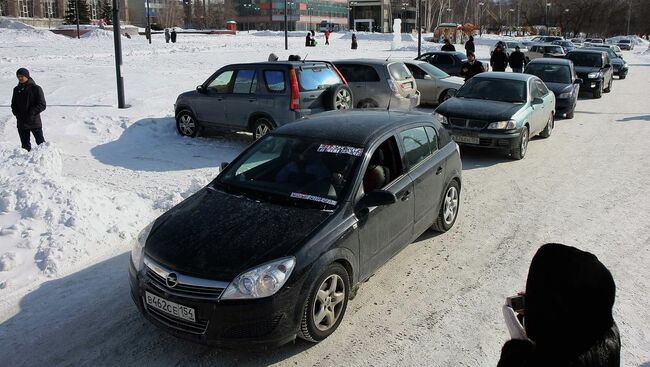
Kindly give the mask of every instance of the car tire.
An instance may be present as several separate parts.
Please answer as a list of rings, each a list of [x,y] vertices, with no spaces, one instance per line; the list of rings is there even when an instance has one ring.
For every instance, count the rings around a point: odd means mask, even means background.
[[[613,81],[613,77],[612,77],[609,82],[608,86],[603,91],[606,93],[612,92],[611,91]]]
[[[269,118],[265,117],[258,117],[251,126],[251,131],[253,134],[254,140],[257,140],[262,137],[266,134],[274,129],[274,124]]]
[[[460,204],[460,189],[459,184],[456,180],[452,180],[445,191],[438,216],[436,220],[431,227],[432,230],[437,232],[444,233],[453,227],[457,218]]]
[[[438,101],[440,104],[449,99],[453,97],[451,93],[452,91],[456,92],[456,90],[454,89],[448,89],[444,91],[440,94],[439,101]]]
[[[301,338],[308,341],[317,343],[323,340],[333,333],[339,326],[344,316],[346,310],[351,287],[348,273],[344,267],[338,263],[332,263],[327,267],[312,285],[307,298],[303,307],[303,314],[298,335]]]
[[[176,118],[176,125],[177,131],[181,136],[196,137],[198,133],[199,126],[193,114],[190,110],[182,110],[177,113]]]
[[[527,151],[528,142],[529,138],[529,132],[528,127],[525,126],[520,135],[517,143],[517,147],[511,150],[511,157],[516,160],[520,160],[524,158]]]
[[[544,129],[539,135],[543,138],[547,138],[551,136],[554,126],[554,117],[552,113],[547,122],[547,124]]]
[[[365,99],[367,100],[360,101],[357,106],[359,108],[377,108],[378,106],[378,105],[375,101],[370,99]]]
[[[349,109],[353,108],[353,101],[351,89],[347,85],[339,84],[331,87],[329,95],[327,96],[326,107],[327,110],[340,110]]]
[[[605,82],[601,82],[599,86],[598,90],[594,91],[593,94],[593,98],[595,98],[597,99],[602,97],[603,91],[603,85],[601,85]]]
[[[619,75],[619,80],[625,79],[626,78],[626,74],[623,74]]]
[[[566,113],[566,117],[564,118],[568,119],[572,119],[574,118],[575,106],[570,110],[570,111]]]

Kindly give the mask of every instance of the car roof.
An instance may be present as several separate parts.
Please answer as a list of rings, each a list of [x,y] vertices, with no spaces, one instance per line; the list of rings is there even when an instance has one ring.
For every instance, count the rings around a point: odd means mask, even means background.
[[[406,111],[378,109],[352,109],[350,110],[330,111],[314,115],[302,120],[285,125],[273,131],[272,134],[303,136],[331,141],[344,142],[360,146],[368,146],[376,138],[390,131],[413,122],[433,122],[433,116],[428,113],[413,111]]]
[[[457,56],[461,58],[466,58],[466,54],[462,52],[458,51],[433,51],[429,52],[423,53],[423,55],[430,54],[444,54],[453,55]]]
[[[532,78],[535,78],[535,76],[527,74],[519,73],[492,72],[491,72],[483,72],[474,76],[474,78],[485,78],[498,79],[511,80],[526,81]]]
[[[607,51],[598,49],[599,48],[579,48],[581,49],[576,49],[572,50],[568,53],[566,54],[579,53],[594,53],[607,54]]]
[[[277,61],[260,62],[244,63],[237,63],[226,65],[227,66],[260,66],[269,65],[273,66],[277,65],[292,66],[312,66],[324,64],[331,64],[331,61],[317,60],[312,60],[290,61],[279,60]]]
[[[387,65],[394,62],[403,62],[403,60],[395,59],[390,59],[386,60],[384,59],[362,58],[358,58],[354,59],[348,59],[336,60],[332,62],[335,64],[345,63],[354,64],[362,64],[366,65],[370,64],[375,65]]]
[[[528,64],[550,64],[567,65],[571,65],[572,63],[570,60],[561,58],[538,58],[530,61]]]

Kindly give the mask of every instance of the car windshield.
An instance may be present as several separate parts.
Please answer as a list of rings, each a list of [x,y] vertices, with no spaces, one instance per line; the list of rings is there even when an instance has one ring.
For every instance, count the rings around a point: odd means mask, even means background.
[[[538,77],[546,83],[553,83],[572,84],[571,72],[568,65],[549,64],[537,63],[531,63],[526,66],[525,73],[534,75]]]
[[[427,73],[433,77],[436,78],[440,79],[449,77],[450,75],[438,68],[430,64],[426,63],[421,63],[417,65],[417,66],[424,70]]]
[[[233,194],[247,196],[253,199],[276,202],[289,205],[314,207],[322,209],[333,209],[344,196],[347,190],[357,163],[364,152],[364,148],[303,137],[267,135],[228,167],[214,182],[215,186]]]
[[[521,103],[526,102],[526,82],[518,80],[483,78],[475,78],[468,79],[465,85],[458,90],[456,97],[476,99],[481,99],[498,101],[516,103]]]
[[[575,52],[577,53],[569,53],[566,57],[570,60],[577,66],[592,67],[596,67],[600,68],[602,65],[602,56],[597,53]]]
[[[626,44],[631,43],[630,40],[619,40],[618,44],[619,43],[623,43]]]

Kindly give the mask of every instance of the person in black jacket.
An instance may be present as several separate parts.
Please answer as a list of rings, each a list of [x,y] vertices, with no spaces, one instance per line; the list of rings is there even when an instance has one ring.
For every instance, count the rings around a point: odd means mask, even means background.
[[[485,71],[483,64],[475,58],[475,54],[472,52],[468,52],[467,57],[468,57],[468,61],[462,64],[461,69],[461,75],[464,79],[466,81],[475,75],[481,73]]]
[[[172,43],[176,43],[177,37],[177,33],[175,29],[176,28],[173,28],[170,34],[170,38]]]
[[[450,39],[445,39],[444,42],[444,44],[441,49],[443,51],[456,51],[454,45],[451,44],[449,40]]]
[[[542,245],[532,259],[527,279],[523,305],[523,325],[519,324],[522,332],[515,331],[512,339],[503,346],[497,367],[618,367],[620,363],[620,333],[612,315],[612,310],[615,299],[615,282],[609,270],[592,254],[572,247],[554,243]],[[508,325],[508,314],[504,312]]]
[[[470,52],[474,53],[475,52],[475,48],[473,36],[470,36],[468,41],[465,44],[465,48],[467,55]]]
[[[523,69],[526,64],[525,59],[525,55],[520,51],[520,47],[516,45],[515,50],[515,51],[511,53],[508,59],[510,67],[514,73],[522,73]]]
[[[490,65],[493,71],[501,71],[501,72],[505,71],[508,64],[508,57],[501,46],[498,44],[492,54],[490,61]]]
[[[31,151],[30,134],[33,134],[37,144],[41,144],[45,141],[43,135],[40,113],[46,109],[46,103],[42,88],[36,84],[30,76],[29,71],[24,68],[19,68],[16,73],[19,83],[14,89],[11,104],[12,113],[17,118],[17,126],[22,148],[28,151]]]

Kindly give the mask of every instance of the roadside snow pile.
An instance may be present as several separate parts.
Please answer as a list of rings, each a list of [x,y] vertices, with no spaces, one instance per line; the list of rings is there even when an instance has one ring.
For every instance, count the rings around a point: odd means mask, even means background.
[[[0,28],[11,29],[36,29],[33,27],[18,21],[8,19],[0,18]]]
[[[86,39],[112,39],[113,37],[113,33],[114,32],[103,29],[96,28],[88,32],[84,33],[79,37]]]
[[[136,234],[154,215],[149,202],[130,192],[119,192],[106,187],[67,178],[62,175],[63,162],[60,151],[51,143],[45,143],[29,152],[16,148],[10,148],[6,145],[0,147],[0,161],[4,162],[0,170],[0,285],[0,289],[15,289],[28,284],[41,275],[56,276],[72,271],[88,262],[101,257],[125,251]]]
[[[48,30],[37,29],[26,26],[29,28],[6,28],[0,27],[0,44],[30,43],[41,41],[46,41],[57,42],[66,41],[67,37],[55,34]]]

